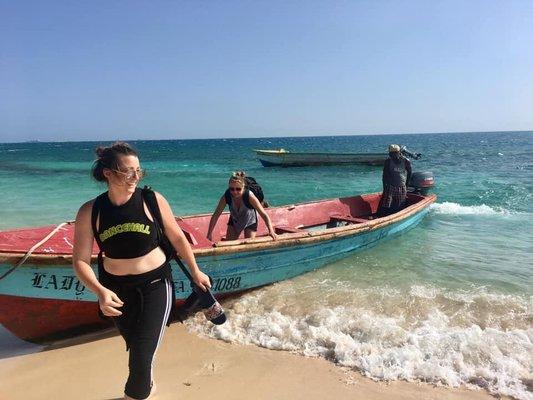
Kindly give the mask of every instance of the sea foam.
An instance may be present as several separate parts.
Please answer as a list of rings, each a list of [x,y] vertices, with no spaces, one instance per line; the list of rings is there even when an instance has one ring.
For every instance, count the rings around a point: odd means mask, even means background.
[[[373,289],[361,295],[356,302],[350,301],[345,305],[331,306],[318,301],[305,310],[300,307],[277,307],[270,302],[271,296],[281,294],[275,289],[265,288],[225,304],[228,320],[223,326],[212,326],[199,316],[186,323],[191,330],[230,342],[252,344],[271,349],[295,352],[307,356],[324,358],[342,366],[351,368],[374,380],[416,380],[456,387],[462,385],[486,388],[490,393],[512,396],[519,399],[529,400],[533,398],[527,387],[533,368],[533,330],[530,323],[532,299],[518,296],[489,294],[481,290],[474,293],[445,291],[437,288],[418,285],[405,292],[391,291],[387,289]],[[385,306],[372,306],[372,297],[375,303],[391,302]],[[289,302],[295,301],[287,291]],[[414,318],[409,313],[420,313]],[[507,309],[512,315],[504,315]]]
[[[441,203],[436,203],[431,205],[431,211],[436,214],[459,215],[488,215],[505,214],[509,214],[509,211],[504,209],[496,209],[486,205],[485,204],[473,206],[464,206],[457,203],[449,202],[445,202]]]

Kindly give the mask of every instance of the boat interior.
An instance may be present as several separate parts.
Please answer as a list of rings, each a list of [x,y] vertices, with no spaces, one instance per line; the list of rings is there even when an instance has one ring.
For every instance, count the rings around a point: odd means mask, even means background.
[[[330,229],[356,224],[362,224],[379,219],[376,214],[380,198],[380,193],[317,201],[267,208],[266,211],[270,217],[276,232],[283,239],[289,239],[305,236],[309,233],[326,232]],[[35,228],[24,228],[5,231],[0,232],[0,242],[4,244],[0,253],[12,254],[19,253],[48,254],[71,254],[74,230],[74,225],[69,222],[54,226],[46,226]],[[214,247],[240,245],[244,239],[243,235],[237,240],[226,241],[226,234],[229,212],[221,215],[213,233],[213,242],[206,238],[211,214],[207,214],[176,218],[193,249],[208,249]],[[263,242],[268,236],[268,230],[262,219],[258,218],[258,229],[256,237]],[[408,206],[424,200],[424,196],[408,193]],[[95,242],[94,247],[94,254],[99,253]]]
[[[377,218],[376,214],[380,198],[380,193],[334,199],[268,208],[266,210],[278,235],[286,235],[320,231],[343,226],[357,224],[362,224]],[[211,247],[216,243],[225,241],[229,212],[221,215],[213,232],[213,241],[209,241],[206,236],[211,215],[209,214],[179,218],[177,220],[192,247],[197,248],[206,248]],[[259,217],[258,229],[256,237],[268,237],[268,230],[263,220]],[[408,206],[416,203],[425,197],[409,193],[408,198]],[[242,233],[239,239],[243,239]]]

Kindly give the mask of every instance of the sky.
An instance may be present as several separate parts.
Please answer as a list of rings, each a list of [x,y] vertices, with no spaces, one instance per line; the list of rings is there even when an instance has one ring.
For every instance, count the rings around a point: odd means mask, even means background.
[[[0,0],[0,142],[35,140],[49,141],[135,139],[166,139],[371,134],[484,131],[533,130],[533,1],[426,1],[276,1],[158,1],[70,1],[49,1]]]

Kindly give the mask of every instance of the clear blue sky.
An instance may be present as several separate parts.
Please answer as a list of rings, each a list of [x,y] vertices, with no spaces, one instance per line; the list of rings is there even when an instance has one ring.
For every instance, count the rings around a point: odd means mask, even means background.
[[[197,138],[470,131],[533,130],[533,1],[194,1],[48,1],[0,0],[0,141]]]

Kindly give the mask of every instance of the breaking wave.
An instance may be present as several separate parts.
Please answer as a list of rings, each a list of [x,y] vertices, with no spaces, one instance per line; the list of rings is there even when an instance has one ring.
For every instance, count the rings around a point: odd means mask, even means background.
[[[230,342],[252,344],[271,349],[289,351],[307,356],[324,358],[344,367],[349,367],[375,380],[416,380],[456,387],[462,385],[485,388],[493,394],[506,395],[525,400],[533,399],[527,387],[531,384],[533,365],[533,329],[531,325],[532,298],[522,296],[490,294],[481,289],[471,293],[460,291],[451,292],[433,287],[417,285],[406,291],[388,288],[361,289],[345,288],[346,292],[330,296],[346,299],[350,292],[358,292],[342,305],[328,305],[324,298],[311,302],[306,298],[298,300],[297,290],[280,289],[285,283],[257,291],[224,304],[229,320],[222,326],[207,324],[202,314],[186,323],[192,331]]]
[[[511,214],[508,210],[501,208],[502,209],[493,208],[485,204],[473,206],[464,206],[456,203],[450,202],[444,202],[442,203],[436,203],[431,205],[431,211],[436,214],[455,215],[484,215]]]

